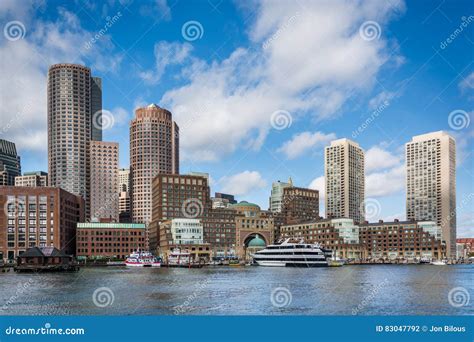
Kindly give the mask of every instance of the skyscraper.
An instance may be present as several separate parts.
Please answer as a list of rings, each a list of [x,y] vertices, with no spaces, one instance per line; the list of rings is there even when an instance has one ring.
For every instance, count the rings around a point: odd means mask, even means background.
[[[131,216],[130,207],[131,205],[130,200],[131,184],[130,169],[119,169],[119,185],[117,191],[119,195],[119,218],[120,222],[131,222]]]
[[[274,213],[281,212],[282,206],[283,190],[286,188],[291,187],[293,186],[291,178],[290,178],[288,182],[288,183],[278,181],[272,183],[272,187],[271,194],[269,200],[269,207],[270,211]]]
[[[15,177],[21,175],[21,169],[20,158],[17,154],[16,146],[15,143],[2,139],[0,139],[0,185],[9,186],[15,185]]]
[[[364,199],[365,191],[364,151],[360,148],[358,144],[348,139],[340,139],[331,142],[331,145],[325,148],[325,169],[326,191],[325,204],[327,217],[338,218],[350,218],[357,222],[363,222],[365,217]]]
[[[456,146],[454,138],[442,131],[412,137],[412,142],[406,143],[406,166],[407,170],[406,179],[407,192],[406,205],[406,215],[408,220],[433,220],[442,228],[442,238],[446,243],[447,257],[455,257],[456,251]]]
[[[151,222],[152,198],[152,180],[158,173],[179,174],[179,129],[177,124],[173,121],[171,112],[154,104],[150,104],[149,106],[137,109],[135,113],[135,118],[131,121],[130,130],[130,170],[132,177],[132,217],[134,222],[147,223]]]
[[[102,141],[102,82],[101,78],[95,77],[91,77],[91,118],[92,124],[91,128],[92,130],[91,135],[91,139],[95,141]]]
[[[119,147],[118,143],[98,141],[91,141],[90,161],[91,169],[91,218],[98,219],[112,219],[117,223],[119,219],[119,195],[117,192],[119,178],[118,177],[118,169]]]
[[[49,67],[48,78],[48,148],[49,182],[50,186],[59,187],[84,198],[86,217],[90,217],[90,142],[92,138],[93,124],[98,125],[92,122],[92,111],[97,109],[98,98],[102,95],[97,93],[98,89],[96,82],[91,76],[91,70],[85,66],[73,64],[56,64]],[[100,128],[94,127],[95,131]]]

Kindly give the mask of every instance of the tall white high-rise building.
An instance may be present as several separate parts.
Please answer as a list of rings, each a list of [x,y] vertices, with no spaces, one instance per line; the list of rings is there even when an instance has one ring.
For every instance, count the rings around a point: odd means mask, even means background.
[[[435,221],[441,227],[442,238],[446,243],[448,257],[455,257],[456,252],[456,146],[454,138],[442,131],[414,136],[411,142],[406,143],[406,184],[407,188],[406,207],[406,219]]]
[[[98,111],[101,104],[101,87],[97,86],[100,80],[91,76],[91,71],[88,67],[75,64],[64,63],[52,65],[49,69],[48,74],[48,173],[50,186],[59,187],[69,192],[82,197],[85,201],[86,218],[90,218],[90,143],[93,138],[99,141],[101,127],[97,126],[101,119],[93,116],[93,110]]]
[[[270,211],[275,213],[277,212],[281,212],[282,208],[283,193],[285,188],[291,187],[293,186],[291,178],[290,177],[288,183],[283,182],[279,181],[275,182],[272,183],[272,187],[271,194],[269,200],[269,207]]]
[[[325,174],[326,186],[325,190],[326,194],[325,200],[326,216],[334,218],[350,218],[357,222],[363,222],[365,218],[364,198],[365,194],[365,171],[364,151],[358,144],[348,139],[339,139],[331,142],[331,145],[325,148]]]

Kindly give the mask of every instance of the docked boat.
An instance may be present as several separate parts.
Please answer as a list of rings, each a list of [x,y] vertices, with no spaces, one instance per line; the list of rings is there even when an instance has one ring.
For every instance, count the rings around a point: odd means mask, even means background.
[[[324,267],[328,266],[328,259],[332,254],[331,250],[323,249],[318,244],[296,243],[290,242],[290,239],[287,239],[280,244],[270,245],[252,255],[255,262],[260,266],[299,267]]]
[[[439,266],[443,266],[447,265],[446,261],[442,260],[435,260],[431,262],[432,265]]]
[[[125,265],[131,267],[159,267],[161,266],[161,262],[159,258],[155,257],[152,253],[143,251],[136,251],[131,254],[126,258]]]
[[[183,251],[178,248],[174,248],[168,256],[168,266],[174,267],[178,267],[189,266],[191,262],[191,256],[189,252],[185,250]]]

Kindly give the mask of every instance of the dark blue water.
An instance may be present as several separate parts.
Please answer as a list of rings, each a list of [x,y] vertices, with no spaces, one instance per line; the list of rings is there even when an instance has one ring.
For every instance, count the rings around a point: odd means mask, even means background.
[[[171,315],[175,314],[198,315],[400,315],[474,315],[473,303],[474,297],[474,265],[439,266],[425,265],[368,265],[362,266],[346,266],[339,268],[314,268],[310,269],[249,267],[218,267],[198,269],[129,269],[120,267],[84,268],[78,273],[46,274],[30,274],[0,273],[0,314],[23,315]]]

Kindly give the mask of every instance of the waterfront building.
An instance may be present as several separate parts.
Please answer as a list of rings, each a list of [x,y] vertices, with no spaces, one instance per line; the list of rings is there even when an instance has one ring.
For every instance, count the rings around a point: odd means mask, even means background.
[[[35,171],[33,172],[26,172],[21,176],[16,176],[15,179],[15,186],[20,186],[41,187],[47,187],[48,185],[48,175],[46,172],[40,171]]]
[[[241,202],[231,205],[231,208],[236,211],[235,223],[236,225],[236,248],[237,256],[246,260],[251,260],[251,255],[256,249],[263,248],[267,245],[272,244],[274,240],[274,220],[271,212],[262,211],[258,205],[245,201],[241,201]]]
[[[366,246],[360,243],[359,238],[359,227],[355,225],[353,219],[347,218],[339,218],[337,219],[330,219],[314,220],[295,224],[285,225],[280,228],[282,239],[301,239],[308,243],[317,243],[324,247],[332,250],[336,256],[343,258],[364,259],[367,255]]]
[[[86,218],[90,218],[90,142],[94,131],[94,137],[98,137],[98,121],[94,116],[92,111],[98,108],[99,97],[102,97],[97,86],[98,79],[92,77],[90,68],[81,65],[64,63],[52,65],[48,72],[47,98],[48,106],[48,162],[49,184],[54,187],[59,187],[69,192],[82,197],[85,201]]]
[[[214,257],[225,258],[231,258],[236,256],[236,211],[230,207],[228,208],[218,208],[205,211],[202,221],[204,229],[204,241],[210,244],[212,250],[212,254]]]
[[[406,216],[408,220],[428,220],[434,221],[442,228],[442,237],[446,244],[448,257],[455,258],[456,254],[456,146],[454,138],[442,131],[412,137],[412,141],[405,145],[406,153]]]
[[[91,175],[90,182],[91,206],[91,220],[99,220],[103,218],[110,219],[119,222],[119,194],[117,193],[118,183],[118,170],[119,148],[119,143],[98,141],[91,141],[90,146],[90,171]]]
[[[146,242],[146,229],[145,224],[137,223],[113,223],[92,222],[88,223],[77,223],[77,234],[76,253],[79,258],[109,258],[124,259],[134,251],[147,249]]]
[[[203,226],[200,219],[195,219],[181,218],[171,219],[171,232],[172,238],[174,243],[179,244],[203,244]]]
[[[177,124],[173,121],[171,112],[165,109],[161,108],[154,103],[146,107],[138,108],[135,112],[135,117],[130,124],[130,169],[132,182],[131,205],[132,217],[135,222],[149,223],[152,218],[152,182],[154,177],[159,174],[179,174],[179,129]]]
[[[15,143],[2,139],[0,139],[0,186],[11,186],[15,185],[15,177],[20,176],[21,174],[21,169],[20,156],[18,156]]]
[[[283,190],[286,188],[291,187],[293,186],[291,178],[290,177],[288,183],[277,181],[278,182],[273,182],[272,185],[271,194],[269,200],[269,210],[274,213],[281,212],[282,207],[283,195]]]
[[[154,178],[152,184],[152,202],[153,206],[152,213],[152,221],[150,224],[150,247],[153,249],[160,245],[160,237],[159,230],[160,222],[170,220],[176,218],[183,218],[202,219],[210,208],[210,191],[207,178],[202,176],[170,174],[161,173]]]
[[[368,257],[376,259],[394,259],[398,258],[411,259],[429,258],[442,259],[446,256],[446,246],[440,238],[430,233],[435,231],[434,227],[435,222],[414,221],[403,221],[395,220],[392,222],[384,222],[381,220],[377,223],[364,223],[359,225],[359,236],[360,242],[366,246]]]
[[[211,254],[210,244],[203,242],[203,225],[199,219],[175,219],[160,222],[159,227],[159,248],[153,249],[151,250],[163,257],[163,260],[167,260],[171,252],[178,249],[182,252],[186,252],[190,253],[190,258],[191,262],[198,262],[202,260],[206,262],[210,260]]]
[[[76,224],[84,220],[84,200],[78,196],[56,187],[27,187],[5,186],[0,188],[0,207],[5,209],[0,211],[0,259],[12,260],[27,249],[33,247],[55,247],[69,254],[75,254],[76,234]]]
[[[363,222],[365,219],[365,206],[364,202],[365,190],[364,151],[360,148],[358,144],[348,139],[339,139],[331,142],[331,145],[325,148],[325,180],[326,184],[325,189],[326,194],[325,199],[325,204],[326,216],[329,218],[335,218],[344,217],[351,218],[356,222]]]
[[[474,252],[474,238],[460,238],[456,240],[457,256],[457,258],[465,258],[465,259],[473,256]]]

